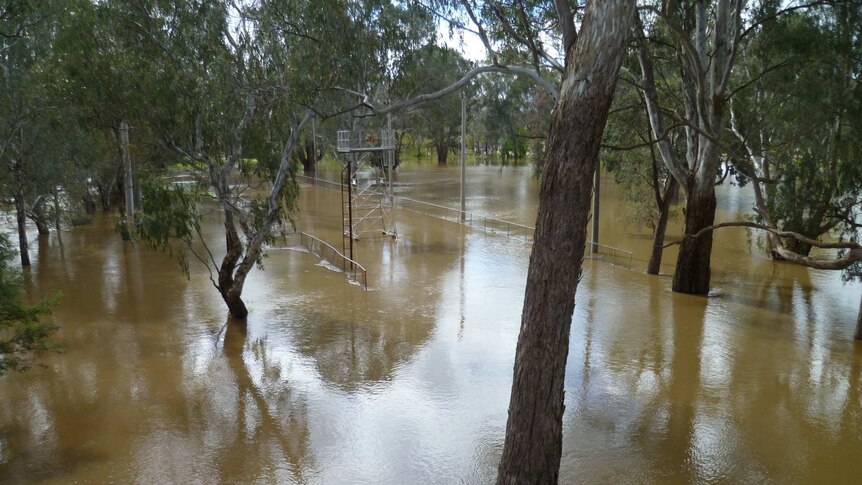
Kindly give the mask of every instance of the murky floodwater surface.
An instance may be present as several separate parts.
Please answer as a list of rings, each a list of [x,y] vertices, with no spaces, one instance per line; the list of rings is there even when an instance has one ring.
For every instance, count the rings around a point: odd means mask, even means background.
[[[64,233],[62,248],[54,238],[34,243],[34,263],[27,290],[31,299],[63,292],[55,314],[67,352],[45,358],[46,367],[0,379],[0,483],[308,482],[313,483],[487,483],[493,481],[502,443],[530,248],[520,242],[409,212],[396,212],[400,239],[359,241],[356,258],[369,269],[370,290],[366,293],[299,250],[275,249],[250,278],[244,294],[251,312],[246,327],[228,323],[225,309],[202,267],[194,265],[188,281],[168,256],[121,242],[109,217]],[[613,184],[602,188],[601,242],[636,252],[633,272],[596,260],[588,260],[577,298],[567,372],[562,482],[850,482],[862,474],[862,375],[862,347],[852,341],[860,287],[842,284],[838,274],[775,264],[750,247],[745,230],[717,232],[712,296],[708,299],[670,293],[670,278],[643,275],[650,238],[620,223]],[[467,194],[469,211],[528,224],[534,221],[538,186],[529,167],[475,167],[469,169]],[[397,181],[398,194],[456,207],[458,194],[456,168],[403,167]],[[332,190],[303,188],[298,227],[340,248],[340,194]],[[747,189],[727,188],[721,191],[719,219],[730,220],[751,205]],[[204,229],[218,242],[218,220],[212,216]],[[669,250],[664,271],[669,273],[676,254]]]

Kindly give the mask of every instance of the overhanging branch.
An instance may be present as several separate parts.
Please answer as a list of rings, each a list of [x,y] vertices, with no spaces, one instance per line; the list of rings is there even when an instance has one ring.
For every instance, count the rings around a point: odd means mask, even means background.
[[[454,83],[438,91],[421,95],[395,103],[384,108],[379,109],[365,102],[358,106],[365,106],[372,110],[370,114],[363,116],[372,116],[381,115],[401,110],[426,103],[443,97],[458,91],[467,85],[472,79],[481,74],[494,72],[506,74],[526,76],[531,78],[540,86],[547,91],[556,103],[559,97],[559,93],[554,85],[534,71],[526,68],[500,65],[478,66],[467,72],[464,76]]]

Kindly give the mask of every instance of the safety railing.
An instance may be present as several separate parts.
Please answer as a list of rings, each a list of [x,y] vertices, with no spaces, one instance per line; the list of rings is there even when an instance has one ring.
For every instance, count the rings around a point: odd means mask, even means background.
[[[401,209],[461,224],[490,234],[501,235],[524,242],[526,244],[531,242],[535,231],[533,227],[468,212],[444,206],[400,196],[395,196],[394,201],[394,206]]]
[[[400,196],[393,196],[393,207],[461,224],[486,233],[505,236],[528,244],[533,242],[535,231],[534,227],[472,213],[453,208]],[[631,270],[633,263],[633,252],[598,243],[587,242],[585,258],[589,259],[600,259]],[[340,190],[340,183],[318,178],[315,182],[320,186]],[[299,175],[297,177],[304,181],[312,182],[312,178]]]
[[[336,190],[341,190],[341,183],[338,182],[320,178],[306,176],[304,175],[296,175],[297,179],[307,183],[320,185],[324,187],[329,188]]]
[[[598,243],[588,242],[586,250],[589,252],[585,255],[585,259],[599,259],[604,260],[614,265],[624,267],[631,271],[633,263],[633,252]]]
[[[363,266],[356,262],[345,256],[331,245],[315,237],[304,232],[285,235],[285,240],[291,240],[291,244],[298,245],[345,274],[350,281],[362,286],[367,292],[368,286],[367,270]]]

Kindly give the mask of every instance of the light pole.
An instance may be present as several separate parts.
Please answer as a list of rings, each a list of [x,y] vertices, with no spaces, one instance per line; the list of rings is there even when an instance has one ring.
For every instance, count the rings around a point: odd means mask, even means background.
[[[465,220],[466,203],[465,200],[465,179],[466,157],[466,95],[462,90],[461,95],[461,127],[460,166],[460,199],[461,221]]]

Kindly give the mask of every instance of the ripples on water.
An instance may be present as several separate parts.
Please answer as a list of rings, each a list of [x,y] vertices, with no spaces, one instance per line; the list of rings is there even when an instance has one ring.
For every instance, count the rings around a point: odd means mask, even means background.
[[[122,244],[108,218],[65,233],[63,249],[52,239],[36,243],[28,293],[33,298],[60,290],[65,295],[55,314],[69,351],[43,360],[48,367],[0,379],[0,482],[138,482],[491,483],[501,449],[530,247],[413,213],[398,213],[399,241],[360,241],[356,258],[369,270],[369,293],[347,283],[341,274],[323,269],[312,254],[289,250],[272,251],[263,272],[253,272],[245,291],[251,314],[246,326],[227,321],[223,305],[201,267],[187,281],[167,256]],[[671,294],[669,278],[642,275],[651,241],[619,224],[613,185],[602,188],[602,242],[636,252],[636,271],[629,272],[599,261],[587,261],[577,300],[566,380],[562,482],[666,482],[853,481],[861,471],[860,389],[861,353],[852,340],[860,287],[842,284],[837,274],[775,264],[749,247],[745,231],[732,229],[716,235],[714,293],[709,299]],[[468,210],[531,225],[538,186],[528,168],[473,167],[468,174]],[[340,247],[340,194],[306,187],[301,196],[299,228]],[[456,170],[402,171],[398,193],[454,207],[458,194]],[[721,192],[719,220],[736,218],[728,209],[749,207],[745,190],[732,187]],[[218,221],[212,217],[204,226],[212,241],[220,241]]]

